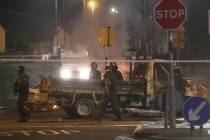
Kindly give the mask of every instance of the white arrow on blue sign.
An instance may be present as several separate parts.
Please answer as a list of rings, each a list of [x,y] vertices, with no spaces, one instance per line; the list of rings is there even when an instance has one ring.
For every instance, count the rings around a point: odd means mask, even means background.
[[[210,116],[210,106],[209,102],[205,99],[201,97],[199,97],[195,96],[197,97],[192,97],[187,100],[184,105],[183,112],[184,117],[186,121],[187,121],[192,125],[196,126],[200,126],[204,124],[209,120]]]

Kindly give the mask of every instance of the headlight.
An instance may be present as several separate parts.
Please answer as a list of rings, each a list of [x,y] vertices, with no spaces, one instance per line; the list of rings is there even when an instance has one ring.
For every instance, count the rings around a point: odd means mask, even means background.
[[[88,69],[83,69],[85,68],[81,69],[80,70],[80,79],[89,79],[89,74],[90,70]]]
[[[61,78],[66,79],[70,79],[72,76],[71,70],[67,68],[63,68],[65,69],[61,69],[60,74]]]
[[[42,54],[42,60],[48,60],[49,59],[49,55],[48,54],[44,54],[43,56]]]

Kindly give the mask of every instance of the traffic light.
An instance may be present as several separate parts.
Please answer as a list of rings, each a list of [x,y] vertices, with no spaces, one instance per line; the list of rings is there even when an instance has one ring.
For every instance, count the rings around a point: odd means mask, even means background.
[[[172,44],[172,48],[179,49],[180,48],[184,48],[185,44],[185,38],[186,28],[185,30],[184,26],[180,26],[177,30],[172,31],[171,34],[170,39]]]

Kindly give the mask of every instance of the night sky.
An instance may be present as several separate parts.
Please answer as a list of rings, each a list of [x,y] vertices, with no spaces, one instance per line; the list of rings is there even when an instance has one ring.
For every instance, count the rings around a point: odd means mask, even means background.
[[[16,37],[20,38],[24,37],[35,38],[39,38],[42,36],[53,34],[54,31],[56,26],[56,20],[55,1],[53,0],[1,0],[0,3],[0,24],[2,24],[8,33],[9,37],[13,37],[12,38]],[[82,1],[80,0],[67,0],[65,3],[65,9],[70,9],[67,14],[66,10],[64,14],[66,18],[70,18],[75,19],[77,15],[82,8]]]
[[[54,3],[50,0],[43,0],[45,1],[37,0],[36,1],[30,0],[1,0],[0,3],[0,22],[6,29],[8,36],[13,38],[16,37],[21,37],[19,38],[33,34],[40,34],[37,32],[41,32],[41,34],[46,31],[46,32],[50,30],[49,29],[53,27],[53,7]],[[43,23],[45,24],[40,24]]]
[[[54,0],[0,0],[0,24],[6,29],[8,38],[10,40],[15,40],[19,38],[33,39],[45,37],[50,36],[54,33],[55,29],[55,5]],[[208,52],[210,51],[210,37],[208,34],[208,9],[210,9],[210,0],[184,0],[186,4],[189,3],[188,7],[189,11],[188,19],[185,25],[189,34],[189,38],[188,42],[189,53],[193,53],[198,52],[204,57],[208,56]],[[76,19],[82,14],[82,0],[65,0],[65,9],[68,9],[68,12],[65,12],[64,17],[64,21],[68,21],[68,25],[72,25],[69,30],[74,27]],[[201,54],[205,52],[205,55]]]
[[[188,21],[186,24],[187,29],[188,27],[189,33],[189,44],[193,49],[192,51],[196,53],[196,52],[200,53],[199,57],[203,56],[205,58],[209,56],[210,52],[210,35],[208,35],[208,8],[210,11],[210,1],[208,0],[202,0],[200,1],[196,0],[192,0],[190,1],[189,10],[190,14],[189,15]]]

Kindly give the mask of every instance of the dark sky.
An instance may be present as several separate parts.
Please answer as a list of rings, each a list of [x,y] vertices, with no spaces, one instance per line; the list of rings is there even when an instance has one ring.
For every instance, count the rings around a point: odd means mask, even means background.
[[[0,23],[5,27],[8,34],[9,35],[13,36],[13,35],[17,36],[18,35],[19,37],[22,36],[29,34],[32,32],[43,31],[43,28],[47,27],[47,29],[53,26],[53,6],[54,4],[52,0],[43,0],[45,1],[37,0],[1,0],[0,3]],[[47,23],[45,24],[40,24],[42,23]]]
[[[194,48],[194,52],[201,50],[201,54],[203,52],[210,53],[207,51],[210,51],[210,35],[208,35],[208,8],[210,11],[210,1],[208,0],[191,0],[190,3],[189,7],[188,5],[189,10],[188,21],[186,24],[186,26],[189,32],[189,45]]]
[[[52,35],[55,30],[55,5],[54,0],[0,0],[0,24],[2,24],[6,30],[8,35],[10,39],[23,38],[38,38]],[[188,43],[190,47],[196,50],[200,50],[205,52],[210,50],[210,37],[208,34],[208,9],[210,9],[210,0],[183,0],[187,3],[189,2],[188,9],[189,7],[188,23],[187,21],[185,25],[188,31],[189,35],[189,39]],[[82,13],[82,0],[65,0],[65,9],[68,9],[68,12],[65,12],[64,16],[65,16],[64,20],[68,21],[68,25],[72,23],[72,28],[75,23],[74,22],[78,15]]]
[[[0,3],[0,24],[2,24],[8,33],[10,37],[21,37],[25,36],[32,37],[37,37],[53,34],[55,28],[56,22],[55,1],[53,0],[1,0]],[[75,9],[79,5],[83,5],[79,3],[83,2],[80,0],[65,0],[65,9],[71,9],[67,11],[69,13],[65,12],[65,18],[76,18],[77,14],[72,15],[72,9],[75,13],[79,13],[78,11],[79,9],[80,11],[82,7],[77,8],[78,10]],[[70,6],[71,8],[68,7]]]

